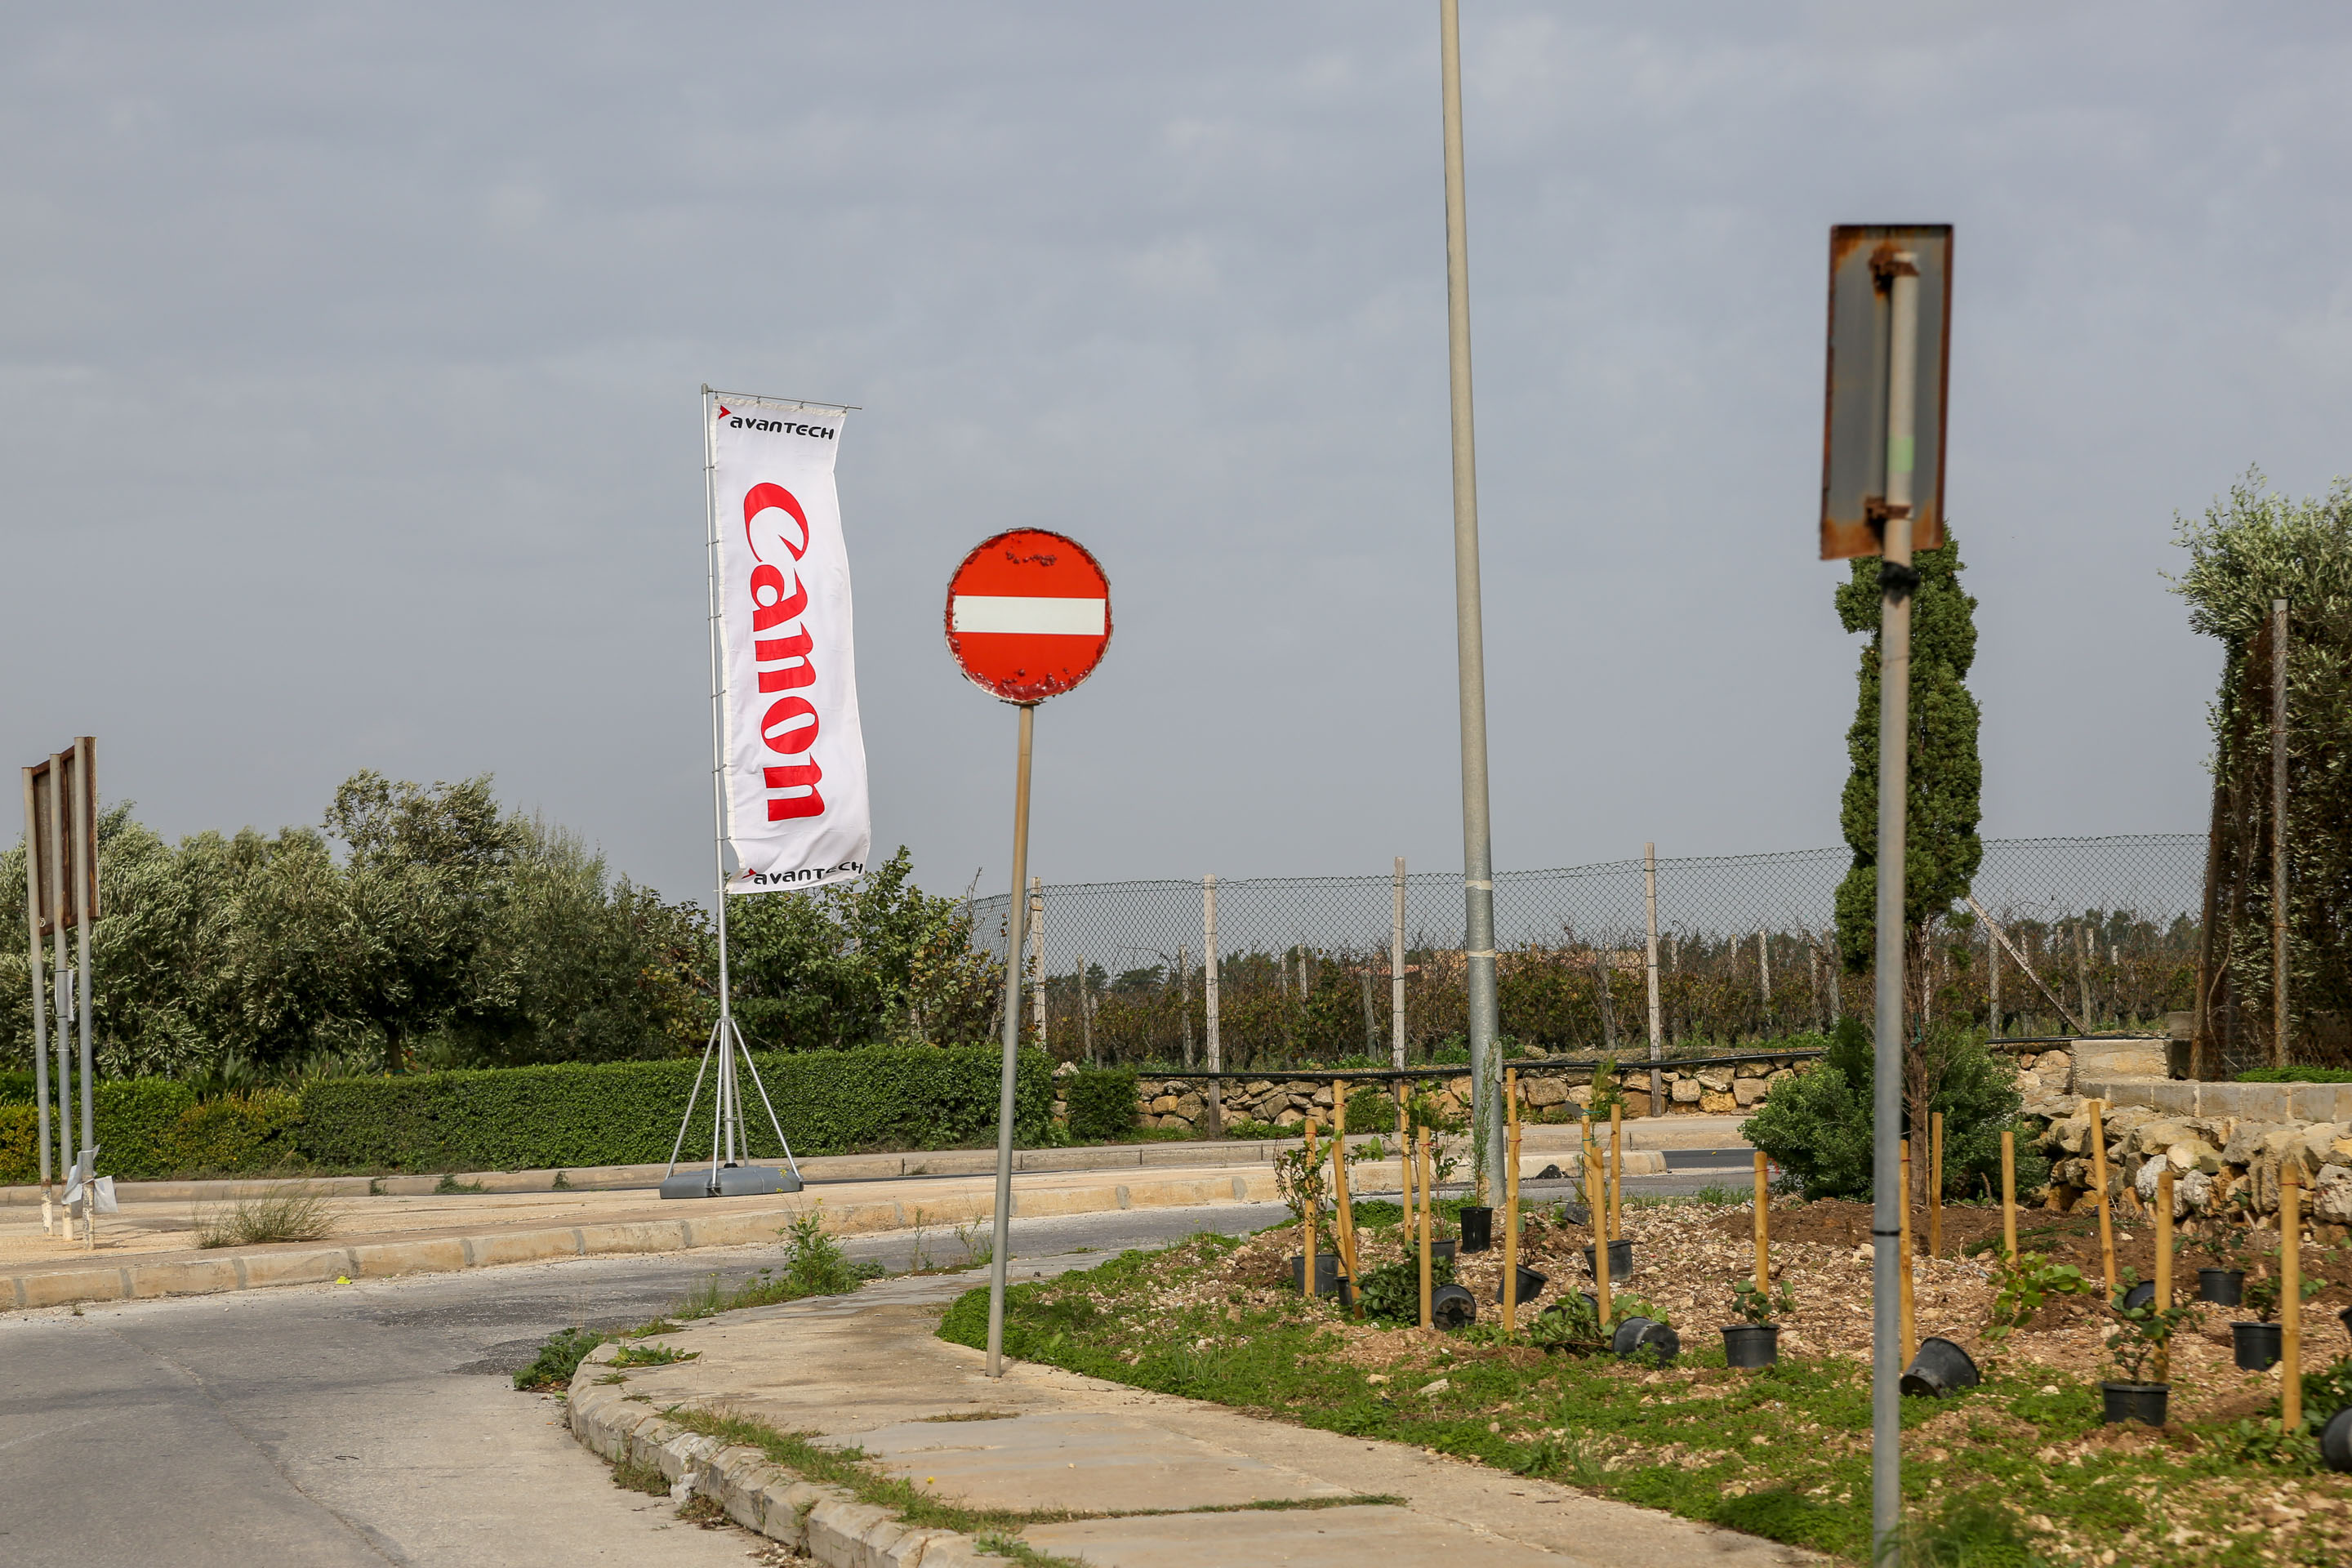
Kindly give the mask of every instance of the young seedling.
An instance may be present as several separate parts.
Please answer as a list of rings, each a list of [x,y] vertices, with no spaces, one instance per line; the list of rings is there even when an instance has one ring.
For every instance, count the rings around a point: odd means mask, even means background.
[[[1759,1327],[1775,1324],[1780,1315],[1791,1314],[1796,1310],[1796,1302],[1792,1291],[1786,1281],[1781,1282],[1777,1297],[1766,1289],[1760,1289],[1751,1281],[1744,1279],[1734,1287],[1732,1294],[1734,1310],[1743,1321]]]
[[[2200,1310],[2193,1301],[2168,1307],[2152,1300],[2140,1306],[2125,1305],[2130,1287],[2137,1282],[2134,1274],[2126,1269],[2119,1291],[2111,1299],[2110,1309],[2117,1322],[2105,1340],[2108,1356],[2121,1375],[2119,1381],[2138,1384],[2149,1383],[2147,1373],[2163,1359],[2171,1337],[2182,1324],[2194,1321]]]
[[[1988,1338],[1997,1342],[2025,1326],[2051,1296],[2090,1294],[2096,1287],[2073,1264],[2053,1264],[2042,1254],[2028,1252],[2018,1255],[2013,1264],[1997,1261],[1991,1277],[1997,1289],[1988,1321]]]

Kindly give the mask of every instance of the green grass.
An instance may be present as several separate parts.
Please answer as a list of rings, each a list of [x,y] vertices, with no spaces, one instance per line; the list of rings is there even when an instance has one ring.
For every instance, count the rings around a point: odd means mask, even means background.
[[[436,1194],[479,1194],[487,1190],[481,1182],[459,1183],[453,1174],[443,1173],[434,1190]]]
[[[617,1368],[666,1365],[698,1359],[700,1352],[682,1351],[673,1346],[659,1344],[629,1344],[620,1348],[612,1358],[610,1364]]]
[[[1870,1408],[1867,1365],[1843,1358],[1792,1360],[1758,1373],[1730,1372],[1711,1333],[1685,1331],[1687,1349],[1675,1368],[1648,1371],[1604,1358],[1528,1355],[1483,1323],[1438,1348],[1392,1347],[1411,1358],[1382,1379],[1343,1349],[1333,1310],[1279,1293],[1234,1289],[1178,1294],[1243,1244],[1202,1237],[1162,1253],[1129,1252],[1091,1271],[1014,1287],[1007,1295],[1004,1349],[1010,1355],[1137,1387],[1213,1402],[1324,1430],[1428,1448],[1859,1562],[1869,1554]],[[1912,1561],[1950,1568],[2004,1568],[2057,1559],[2038,1525],[2137,1564],[2337,1561],[2318,1530],[2302,1537],[2304,1556],[2288,1555],[2275,1529],[2253,1535],[2236,1489],[2296,1485],[2332,1492],[2302,1444],[2250,1463],[2244,1436],[2197,1427],[2175,1443],[2105,1441],[2094,1367],[2078,1376],[2028,1363],[2009,1373],[1994,1360],[1978,1390],[1941,1401],[1906,1400],[1905,1487]],[[940,1337],[971,1346],[985,1342],[987,1292],[963,1295],[945,1313]],[[2158,1521],[2205,1532],[2192,1543],[2168,1542]]]
[[[590,1351],[607,1341],[607,1334],[580,1327],[571,1327],[559,1331],[543,1342],[533,1361],[512,1374],[513,1387],[523,1391],[559,1392],[566,1390],[579,1365]]]

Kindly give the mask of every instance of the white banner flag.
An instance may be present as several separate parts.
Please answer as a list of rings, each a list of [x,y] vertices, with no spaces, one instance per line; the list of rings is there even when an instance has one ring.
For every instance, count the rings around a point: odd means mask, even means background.
[[[720,708],[727,839],[737,867],[726,884],[732,894],[804,888],[857,876],[871,847],[866,766],[856,695],[850,578],[833,473],[843,410],[713,395],[707,396],[723,694]]]

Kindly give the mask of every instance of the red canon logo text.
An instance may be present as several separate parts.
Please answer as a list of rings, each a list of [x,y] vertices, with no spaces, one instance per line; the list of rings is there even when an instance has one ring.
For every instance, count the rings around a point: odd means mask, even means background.
[[[795,573],[762,560],[750,574],[749,585],[753,605],[754,652],[760,693],[779,694],[761,720],[761,734],[769,750],[795,762],[764,768],[764,787],[770,792],[806,791],[775,795],[766,803],[770,822],[821,816],[826,807],[817,787],[823,774],[816,762],[806,755],[820,733],[818,710],[806,697],[788,694],[814,685],[813,638],[801,620],[808,604],[808,593]],[[752,519],[761,511],[780,508],[799,524],[797,542],[787,531],[782,541],[796,563],[810,542],[807,520],[798,500],[778,484],[762,483],[751,488],[743,502],[748,541]],[[751,542],[752,554],[760,555],[756,541]]]

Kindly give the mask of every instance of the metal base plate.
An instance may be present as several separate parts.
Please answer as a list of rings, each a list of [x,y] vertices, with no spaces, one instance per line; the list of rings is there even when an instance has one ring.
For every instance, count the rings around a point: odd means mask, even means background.
[[[719,1169],[715,1184],[712,1172],[707,1167],[680,1172],[662,1181],[659,1189],[660,1198],[696,1198],[795,1193],[803,1190],[803,1180],[788,1170],[761,1166],[730,1166]]]

